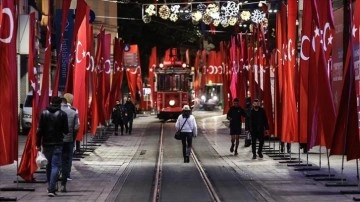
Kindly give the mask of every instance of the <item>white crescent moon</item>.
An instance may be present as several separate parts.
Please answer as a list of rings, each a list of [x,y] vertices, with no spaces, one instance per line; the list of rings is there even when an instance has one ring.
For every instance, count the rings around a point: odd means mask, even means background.
[[[10,43],[12,39],[14,27],[14,21],[11,10],[9,9],[11,8],[3,8],[2,10],[2,14],[7,14],[9,17],[10,24],[10,28],[9,31],[10,29],[9,35],[6,39],[0,38],[0,41],[4,43]]]
[[[90,58],[89,59],[89,63],[86,69],[88,71],[89,69],[92,73],[94,65],[94,60],[92,56],[91,57],[90,52],[87,52],[86,55],[86,57]]]
[[[213,69],[215,70],[214,73],[215,74],[219,73],[218,72],[218,67],[216,66],[215,65]]]
[[[288,48],[287,52],[289,61],[293,60],[291,59],[292,57],[291,56],[291,51],[290,53],[292,41],[291,38],[288,42],[288,45],[287,50]]]
[[[213,74],[214,72],[214,68],[211,64],[208,68],[208,74]],[[211,67],[211,73],[209,70]]]
[[[323,36],[323,47],[324,51],[327,51],[326,40],[326,34],[325,34],[327,30],[331,29],[330,28],[330,24],[327,22],[324,27],[324,30],[322,38]]]
[[[135,68],[135,71],[131,71],[129,68],[128,71],[132,74],[137,74],[137,68]]]
[[[83,58],[82,58],[80,61],[78,57],[79,51],[79,46],[83,47],[82,46],[81,41],[79,41],[77,42],[76,51],[76,61],[77,63],[81,63],[81,62]]]
[[[111,64],[109,59],[108,58],[106,61],[105,59],[104,66],[104,70],[106,74],[110,74],[111,70],[110,66],[111,68]],[[108,64],[107,67],[109,68],[106,68],[106,64]]]
[[[310,43],[310,40],[308,36],[304,35],[303,37],[302,35],[301,42],[301,47],[300,51],[301,59],[306,60],[310,59],[309,58],[309,56],[305,56],[303,52],[303,48],[302,50],[303,46],[303,44],[305,40],[308,40]]]
[[[315,42],[315,36],[313,36],[312,41],[312,46],[314,53],[316,51]]]
[[[218,74],[223,74],[223,70],[222,72],[223,69],[221,65],[219,67],[218,65],[218,70],[220,70]]]

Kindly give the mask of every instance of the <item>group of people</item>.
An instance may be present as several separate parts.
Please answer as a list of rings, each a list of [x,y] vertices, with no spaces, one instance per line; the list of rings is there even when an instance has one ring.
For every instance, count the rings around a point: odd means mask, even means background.
[[[256,159],[258,154],[259,158],[263,158],[262,150],[264,143],[264,136],[269,134],[269,126],[266,113],[264,109],[260,106],[260,102],[258,99],[254,99],[251,107],[245,111],[239,104],[239,101],[236,97],[233,101],[233,106],[229,110],[227,114],[227,118],[230,122],[230,129],[231,141],[230,152],[236,155],[238,154],[238,150],[239,140],[242,129],[241,124],[241,120],[243,116],[246,119],[245,124],[245,130],[249,131],[251,135],[251,140],[252,152],[253,156],[252,159]],[[259,140],[259,147],[256,153],[256,141]]]
[[[66,185],[68,179],[70,179],[70,175],[72,163],[74,143],[76,138],[76,135],[80,125],[79,123],[78,110],[71,106],[73,98],[72,94],[65,94],[64,97],[52,97],[50,104],[41,114],[38,125],[36,137],[36,146],[38,151],[42,151],[48,161],[46,168],[46,174],[48,185],[47,192],[48,190],[48,196],[53,197],[56,195],[58,178],[61,172],[61,192],[67,192]]]
[[[251,135],[252,159],[256,159],[258,155],[260,159],[264,157],[262,151],[264,143],[264,136],[269,134],[269,126],[266,113],[264,109],[260,106],[260,102],[258,99],[254,99],[252,105],[245,110],[241,107],[237,98],[233,99],[233,105],[227,113],[227,118],[230,122],[230,129],[231,141],[230,152],[238,156],[238,151],[240,135],[242,131],[242,117],[246,118],[245,119],[245,130],[249,131]],[[184,163],[188,163],[191,152],[192,144],[192,138],[197,136],[197,126],[195,118],[191,113],[191,109],[188,105],[184,105],[183,108],[182,113],[177,119],[175,126],[176,130],[181,132],[181,136],[182,148],[182,152],[184,159]],[[259,142],[259,146],[256,152],[256,143],[257,139]]]
[[[118,127],[120,126],[121,135],[125,134],[124,133],[124,126],[125,128],[125,133],[131,134],[133,125],[133,119],[136,118],[136,108],[134,104],[132,102],[130,97],[128,97],[126,102],[124,103],[126,104],[122,104],[120,100],[116,100],[116,104],[113,108],[111,115],[112,123],[115,125],[114,133],[117,137],[118,133]]]

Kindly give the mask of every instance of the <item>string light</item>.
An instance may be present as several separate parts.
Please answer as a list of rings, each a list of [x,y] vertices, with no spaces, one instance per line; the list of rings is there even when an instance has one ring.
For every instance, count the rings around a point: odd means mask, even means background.
[[[202,2],[176,3],[167,3],[143,4],[143,18],[142,18],[145,23],[149,23],[151,21],[151,17],[158,15],[165,20],[169,20],[175,22],[180,18],[182,20],[192,20],[193,24],[196,24],[201,21],[209,26],[211,23],[215,26],[221,25],[224,27],[231,26],[235,26],[239,22],[248,21],[251,19],[253,23],[259,24],[264,20],[266,14],[259,10],[254,10],[246,5],[254,4],[262,7],[267,1],[257,1],[253,2],[243,1],[228,1],[224,2],[220,1],[214,1],[210,3]],[[269,14],[275,11],[273,10],[269,10]],[[193,5],[196,5],[195,9],[193,11]]]

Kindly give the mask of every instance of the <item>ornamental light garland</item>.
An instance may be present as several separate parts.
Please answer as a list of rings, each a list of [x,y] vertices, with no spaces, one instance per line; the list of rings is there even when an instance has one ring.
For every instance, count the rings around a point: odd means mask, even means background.
[[[178,21],[179,17],[182,21],[191,20],[195,25],[201,21],[209,26],[212,22],[214,26],[218,26],[220,24],[224,27],[236,25],[238,22],[243,23],[251,20],[251,22],[257,24],[262,23],[264,27],[268,26],[268,21],[266,17],[266,13],[263,12],[258,9],[252,10],[248,10],[252,7],[246,7],[246,5],[254,4],[258,4],[260,1],[245,3],[237,1],[213,1],[212,3],[192,2],[187,3],[176,3],[154,4],[143,4],[143,14],[142,18],[145,24],[151,22],[151,17],[154,16],[159,15],[160,18],[174,22]],[[196,5],[195,9],[192,8],[195,3]],[[267,2],[265,1],[261,1],[262,4]]]

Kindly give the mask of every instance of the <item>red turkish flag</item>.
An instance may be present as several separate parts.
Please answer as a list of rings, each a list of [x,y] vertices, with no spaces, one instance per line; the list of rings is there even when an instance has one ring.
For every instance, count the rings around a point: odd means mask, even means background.
[[[312,6],[310,1],[304,1],[303,9],[309,14],[303,15],[302,24],[301,42],[300,55],[299,81],[299,119],[300,117],[299,124],[299,137],[300,135],[299,143],[308,143],[309,125],[308,121],[309,119],[309,99],[311,99],[309,96],[309,74],[311,66],[310,60],[311,45],[311,41],[313,29],[312,17],[311,12],[312,14]]]
[[[0,93],[1,98],[0,103],[0,107],[2,111],[0,114],[0,166],[4,165],[11,164],[18,159],[18,109],[17,88],[18,84],[17,79],[17,54],[16,50],[17,22],[17,17],[16,10],[18,5],[18,1],[8,0],[2,0],[0,10],[0,74],[2,77],[0,81],[1,90]]]
[[[286,47],[284,54],[288,64],[285,64],[283,69],[284,73],[284,87],[283,108],[283,120],[284,122],[282,130],[281,141],[284,142],[289,142],[298,141],[298,117],[297,112],[296,89],[296,77],[297,71],[295,50],[296,52],[296,29],[297,7],[297,0],[288,0],[288,4],[287,27],[287,40],[282,42],[288,43],[284,46]],[[282,9],[286,9],[283,6]]]
[[[124,73],[123,62],[122,64],[123,58],[123,51],[122,51],[124,47],[123,41],[121,39],[115,38],[114,41],[114,55],[113,70],[113,74],[111,88],[109,96],[110,101],[109,102],[109,109],[112,110],[112,107],[116,105],[116,100],[121,100],[122,98],[122,93],[121,89],[123,78]]]
[[[238,83],[238,79],[239,67],[238,60],[236,52],[237,46],[236,48],[235,37],[234,35],[231,39],[230,55],[230,59],[231,63],[230,63],[232,71],[232,74],[230,82],[230,90],[231,98],[233,99],[238,97],[237,93]]]
[[[223,114],[226,114],[228,111],[229,110],[231,101],[229,97],[228,98],[229,93],[230,81],[231,76],[231,72],[229,64],[230,57],[229,56],[229,52],[226,50],[229,50],[228,44],[224,42],[220,42],[220,52],[219,56],[221,57],[220,60],[223,61],[221,65],[222,70],[222,74],[220,75],[222,80],[221,81],[223,84],[223,91],[224,103]]]
[[[328,72],[329,70],[329,63],[332,46],[332,44],[334,29],[332,11],[332,4],[331,0],[316,0],[312,2],[312,7],[313,19],[315,27],[312,45],[314,52],[311,57],[315,56],[315,64],[310,66],[318,68],[311,68],[309,74],[309,98],[309,130],[310,138],[308,139],[310,148],[318,144],[324,145],[328,148],[330,148],[332,143],[332,135],[335,124],[335,107],[331,90],[330,77]]]
[[[105,31],[103,27],[102,26],[99,33],[97,36],[97,47],[95,60],[95,64],[96,68],[95,67],[96,78],[93,78],[93,82],[95,82],[96,89],[94,93],[93,94],[93,99],[96,99],[97,107],[97,113],[99,122],[103,125],[107,124],[106,123],[105,116],[104,117],[105,112],[103,99],[104,95],[103,80],[104,80],[102,71],[102,54],[104,41],[103,39],[105,35]]]
[[[141,74],[140,70],[140,66],[136,66],[138,67],[130,67],[126,69],[126,73],[128,82],[128,86],[131,94],[131,98],[133,101],[136,100],[137,87],[138,83],[138,74]],[[131,45],[130,48],[129,52],[133,53],[137,55],[137,58],[140,58],[139,53],[138,46],[136,45]]]
[[[38,169],[35,161],[37,153],[36,146],[36,134],[39,116],[38,103],[39,98],[38,91],[39,88],[37,80],[35,76],[35,58],[36,53],[35,48],[35,14],[33,11],[29,16],[29,25],[30,29],[29,32],[30,36],[29,37],[29,46],[28,69],[28,75],[31,85],[33,93],[32,108],[32,125],[28,135],[20,163],[18,173],[19,177],[20,176],[26,181],[32,181],[34,172]]]
[[[45,56],[43,70],[43,76],[41,88],[41,96],[39,100],[39,105],[38,107],[39,115],[40,117],[40,112],[48,106],[49,102],[49,82],[50,76],[51,48],[51,32],[50,27],[48,24],[47,29],[46,41]],[[51,25],[50,20],[50,16],[48,16],[48,21]]]
[[[149,81],[151,92],[151,108],[153,108],[155,107],[154,102],[156,97],[155,90],[155,86],[156,84],[154,83],[155,77],[155,69],[158,63],[157,60],[157,48],[155,47],[153,47],[151,51],[151,54],[149,60],[149,67],[148,65],[149,71]]]
[[[78,109],[80,125],[76,140],[81,141],[87,129],[87,123],[88,101],[88,88],[87,70],[89,62],[90,52],[90,47],[88,47],[88,38],[90,29],[89,22],[89,15],[90,9],[84,0],[77,0],[77,9],[75,21],[75,25],[79,24],[80,25],[75,33],[77,33],[75,54],[74,63],[75,61],[74,68],[73,89],[74,95],[73,106]]]
[[[349,40],[344,69],[342,88],[339,106],[337,114],[336,124],[334,129],[330,155],[347,155],[347,161],[360,158],[360,149],[359,131],[357,109],[355,76],[353,56],[354,44],[359,44],[360,13],[360,0],[356,1],[353,16],[354,21],[349,19],[352,29],[352,34]]]
[[[102,81],[101,86],[102,84],[103,92],[102,102],[103,104],[105,121],[110,119],[110,115],[113,106],[110,107],[109,104],[108,100],[110,89],[110,83],[111,63],[110,58],[111,38],[111,34],[105,34],[103,39],[102,62],[101,67],[99,72],[101,73]]]

